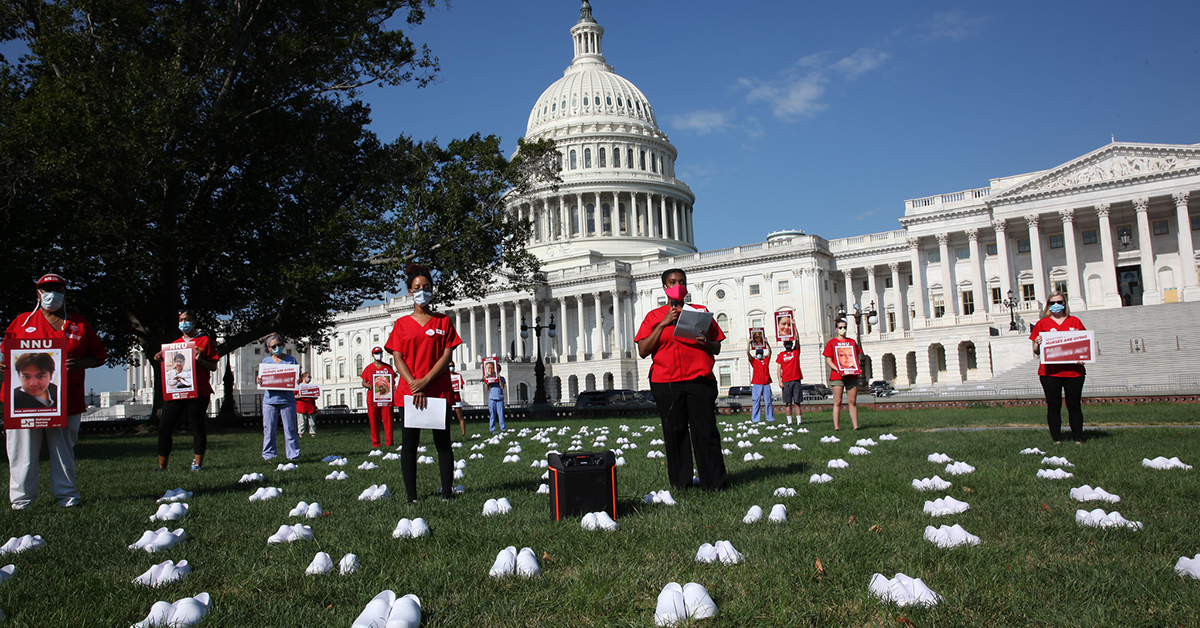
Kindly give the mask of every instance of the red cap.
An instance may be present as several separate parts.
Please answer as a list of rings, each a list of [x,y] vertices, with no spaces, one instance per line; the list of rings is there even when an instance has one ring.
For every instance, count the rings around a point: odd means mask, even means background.
[[[372,354],[377,353],[382,353],[383,349],[379,346],[375,346],[372,350]]]
[[[44,275],[36,281],[36,285],[40,287],[45,284],[57,284],[61,285],[65,288],[67,284],[67,281],[59,275],[53,273],[49,273]]]

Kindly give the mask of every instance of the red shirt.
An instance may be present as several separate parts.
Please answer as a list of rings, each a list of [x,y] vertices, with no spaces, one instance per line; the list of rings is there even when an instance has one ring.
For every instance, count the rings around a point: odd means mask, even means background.
[[[773,381],[770,375],[769,368],[769,361],[765,358],[761,359],[751,358],[750,362],[752,369],[752,378],[751,383],[755,385],[769,385]]]
[[[448,317],[436,312],[424,326],[419,325],[410,315],[397,320],[384,348],[388,351],[401,353],[407,366],[413,377],[418,379],[427,375],[448,348],[456,347],[462,343]],[[444,369],[424,390],[425,396],[451,399],[453,391],[448,370]],[[402,396],[411,394],[410,388],[405,380],[401,377],[396,385],[397,405],[402,404]]]
[[[315,414],[317,409],[316,406],[316,399],[297,397],[296,402],[296,412],[302,414]]]
[[[860,355],[861,351],[854,339],[848,337],[844,339],[835,338],[830,340],[827,344],[822,354],[824,357],[834,359],[836,364],[835,351],[835,347],[842,346],[852,346],[856,356]],[[840,372],[836,370],[831,370],[830,381],[838,381],[842,380],[842,376]],[[861,375],[848,375],[848,377],[861,377]]]
[[[783,351],[778,354],[776,358],[776,363],[780,365],[782,383],[783,382],[797,381],[802,379],[802,373],[799,362],[799,358],[800,350],[797,348],[790,351]]]
[[[1051,331],[1084,331],[1085,327],[1079,319],[1073,316],[1068,316],[1059,325],[1050,317],[1046,317],[1039,320],[1031,329],[1030,340],[1038,338],[1042,332]],[[1067,377],[1080,377],[1085,375],[1085,367],[1081,364],[1039,364],[1038,376]]]
[[[673,337],[674,325],[663,328],[659,338],[659,343],[652,353],[653,364],[651,368],[650,381],[656,383],[679,382],[700,378],[715,379],[713,372],[715,358],[702,346],[694,342],[677,340]],[[664,305],[650,311],[644,319],[634,340],[637,342],[652,335],[655,328],[665,317],[670,306]],[[719,342],[726,338],[714,320],[710,325],[706,335],[708,339]],[[692,305],[696,309],[707,311],[704,306]]]
[[[18,315],[6,330],[4,343],[0,343],[0,357],[7,366],[8,360],[6,345],[10,340],[44,338],[65,338],[67,342],[66,359],[90,356],[102,361],[107,360],[107,353],[101,341],[90,324],[81,314],[69,314],[62,331],[55,330],[40,311],[35,311]],[[85,389],[85,370],[77,370],[69,373],[66,377],[67,386],[66,395],[66,410],[69,415],[81,414],[86,410]],[[7,408],[9,385],[0,386],[0,400]]]
[[[206,336],[201,335],[190,338],[182,337],[172,342],[177,343],[190,342],[194,343],[200,357],[208,361],[217,362],[219,358],[212,341]],[[196,363],[194,375],[196,382],[196,390],[199,397],[211,396],[213,392],[210,379],[213,372]]]
[[[377,366],[375,362],[373,361],[365,367],[360,376],[367,388],[367,404],[374,403],[374,396],[373,375],[377,373],[385,373],[391,375],[393,383],[397,379],[395,376],[396,372],[389,364],[385,363],[381,366]]]

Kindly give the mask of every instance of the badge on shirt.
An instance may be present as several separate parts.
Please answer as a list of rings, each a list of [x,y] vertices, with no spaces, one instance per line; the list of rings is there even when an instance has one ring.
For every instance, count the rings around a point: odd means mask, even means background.
[[[435,330],[433,329],[429,329],[425,331],[426,335],[431,337],[435,335]]]

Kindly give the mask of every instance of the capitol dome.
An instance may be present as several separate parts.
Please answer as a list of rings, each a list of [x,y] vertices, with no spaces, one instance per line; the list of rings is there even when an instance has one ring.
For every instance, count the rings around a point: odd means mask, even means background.
[[[648,98],[630,81],[615,73],[602,54],[603,28],[594,20],[590,3],[583,0],[578,21],[570,30],[574,46],[574,58],[562,77],[549,86],[536,101],[527,122],[526,140],[552,139],[559,151],[562,183],[553,190],[548,186],[516,200],[509,206],[535,224],[528,250],[543,261],[543,269],[550,270],[614,260],[634,261],[695,253],[691,213],[694,196],[687,184],[675,178],[676,149],[660,129]]]

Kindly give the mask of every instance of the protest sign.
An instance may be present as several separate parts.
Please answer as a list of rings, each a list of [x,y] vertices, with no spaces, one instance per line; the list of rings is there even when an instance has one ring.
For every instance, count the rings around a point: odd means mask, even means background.
[[[501,382],[499,374],[500,370],[499,359],[496,357],[487,357],[483,359],[484,382],[488,384],[497,383]]]
[[[273,390],[296,391],[299,375],[299,365],[283,363],[278,364],[268,363],[259,364],[258,390]]]
[[[195,342],[189,342],[161,344],[162,364],[163,399],[168,401],[198,398],[195,378]]]
[[[775,313],[775,330],[777,341],[781,342],[794,341],[795,337],[794,322],[794,314],[792,310],[780,310]]]
[[[765,335],[765,330],[761,327],[752,327],[749,329],[750,345],[751,350],[760,350],[766,348]]]
[[[37,429],[63,427],[67,426],[66,402],[59,396],[66,391],[67,372],[65,367],[66,339],[54,338],[30,338],[9,340],[7,372],[9,389],[7,410],[4,420],[4,429]]]
[[[859,363],[856,343],[848,340],[846,341],[839,341],[834,344],[834,361],[838,366],[840,371],[843,376],[857,376],[861,374],[861,367]]]
[[[378,406],[387,406],[391,405],[393,394],[393,387],[392,374],[385,372],[377,372],[372,375],[372,383],[371,381],[374,403]]]
[[[1095,345],[1093,333],[1090,329],[1081,331],[1047,331],[1040,334],[1042,340],[1040,350],[1041,364],[1062,364],[1095,363]]]

